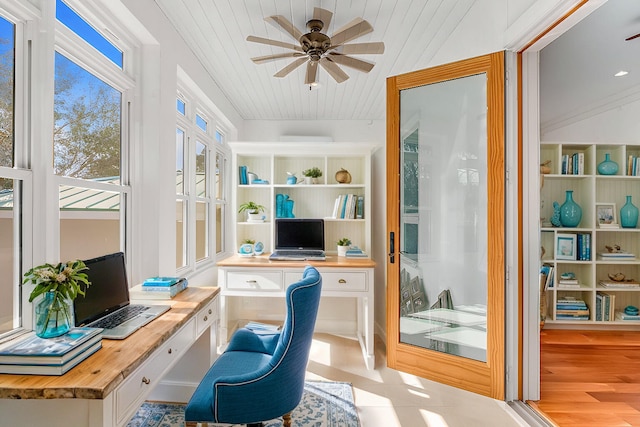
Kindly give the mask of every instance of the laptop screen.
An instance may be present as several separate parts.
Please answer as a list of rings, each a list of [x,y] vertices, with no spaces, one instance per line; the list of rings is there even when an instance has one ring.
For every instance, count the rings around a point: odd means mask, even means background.
[[[324,221],[319,219],[276,218],[275,223],[275,249],[280,250],[284,249],[291,250],[324,250]]]
[[[114,311],[129,304],[129,295],[127,274],[126,274],[124,253],[120,252],[106,255],[84,261],[89,270],[85,271],[91,284],[86,291],[86,296],[78,295],[74,302],[75,322],[76,326],[85,325]]]

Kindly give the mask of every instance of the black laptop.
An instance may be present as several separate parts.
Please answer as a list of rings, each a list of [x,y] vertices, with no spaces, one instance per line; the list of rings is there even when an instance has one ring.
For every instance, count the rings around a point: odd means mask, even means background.
[[[271,260],[294,261],[324,261],[326,258],[324,250],[324,221],[320,219],[278,218],[275,221],[275,240],[274,251],[269,258]]]
[[[130,304],[128,280],[125,265],[124,253],[117,252],[84,261],[89,270],[85,271],[91,284],[86,291],[86,296],[78,295],[74,301],[75,326],[99,327],[104,329],[102,333],[103,338],[118,339],[123,339],[171,308],[167,305],[154,305]]]

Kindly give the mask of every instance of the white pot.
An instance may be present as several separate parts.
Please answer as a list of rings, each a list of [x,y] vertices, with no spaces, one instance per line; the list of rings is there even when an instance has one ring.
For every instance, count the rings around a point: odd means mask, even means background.
[[[251,221],[257,222],[258,221],[263,221],[267,218],[266,217],[264,214],[257,212],[252,212],[254,213],[248,212],[247,215],[248,220]]]
[[[342,256],[342,257],[346,256],[346,253],[349,248],[349,246],[339,246],[338,244],[337,248],[338,252],[338,256]]]

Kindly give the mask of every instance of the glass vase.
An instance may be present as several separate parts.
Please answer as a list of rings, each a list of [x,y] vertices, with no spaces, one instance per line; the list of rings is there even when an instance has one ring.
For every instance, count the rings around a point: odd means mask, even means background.
[[[597,169],[599,174],[604,175],[615,175],[618,171],[618,164],[610,159],[610,154],[605,152],[605,160],[598,164]]]
[[[50,338],[59,336],[67,333],[74,324],[73,305],[72,301],[64,298],[60,295],[56,295],[56,292],[47,292],[42,300],[36,305],[35,312],[36,320],[35,331],[36,335],[42,338]]]
[[[566,197],[565,202],[561,205],[560,210],[560,221],[563,227],[577,227],[581,220],[582,216],[582,210],[580,206],[573,200],[573,190],[566,190]]]
[[[638,208],[632,203],[631,198],[633,196],[627,195],[625,204],[620,210],[620,223],[623,228],[636,228],[638,220],[639,212]]]

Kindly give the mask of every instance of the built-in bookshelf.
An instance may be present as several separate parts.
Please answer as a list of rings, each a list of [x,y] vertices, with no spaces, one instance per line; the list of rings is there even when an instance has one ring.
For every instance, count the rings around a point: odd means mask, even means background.
[[[546,323],[561,325],[640,325],[640,320],[625,320],[619,315],[628,306],[640,307],[640,229],[620,227],[620,211],[630,195],[634,205],[640,207],[640,177],[636,173],[636,160],[640,155],[640,146],[625,144],[598,144],[542,142],[540,150],[540,162],[551,168],[549,173],[541,175],[540,186],[541,198],[540,217],[542,273],[548,268],[552,271],[552,279],[546,281]],[[573,199],[582,209],[582,218],[577,227],[553,226],[554,202],[563,205],[568,190],[573,192]],[[598,172],[598,164],[604,161],[607,154],[618,164],[618,171],[611,175],[603,175]],[[603,220],[602,212],[612,212],[616,218]],[[585,317],[584,304],[589,310]],[[576,316],[572,317],[571,310],[575,310]],[[603,311],[608,307],[608,315]]]
[[[323,218],[325,225],[325,247],[327,254],[337,254],[336,242],[341,238],[348,237],[354,246],[358,246],[367,253],[371,253],[371,157],[376,145],[360,143],[326,143],[322,144],[296,143],[230,143],[233,154],[232,166],[235,178],[233,200],[231,214],[235,217],[234,240],[237,249],[245,239],[263,242],[266,252],[272,252],[274,243],[274,220],[281,211],[277,206],[282,200],[293,201],[293,215],[297,218]],[[238,206],[250,200],[265,207],[264,221],[248,221],[246,214],[238,212]],[[315,184],[305,183],[302,172],[316,166],[323,172]],[[342,169],[348,170],[351,180],[348,184],[336,181],[336,173]],[[341,202],[345,208],[345,203],[353,203],[352,215],[343,213],[336,205]],[[295,175],[297,184],[289,184],[291,175]],[[243,173],[251,174],[244,185]]]

